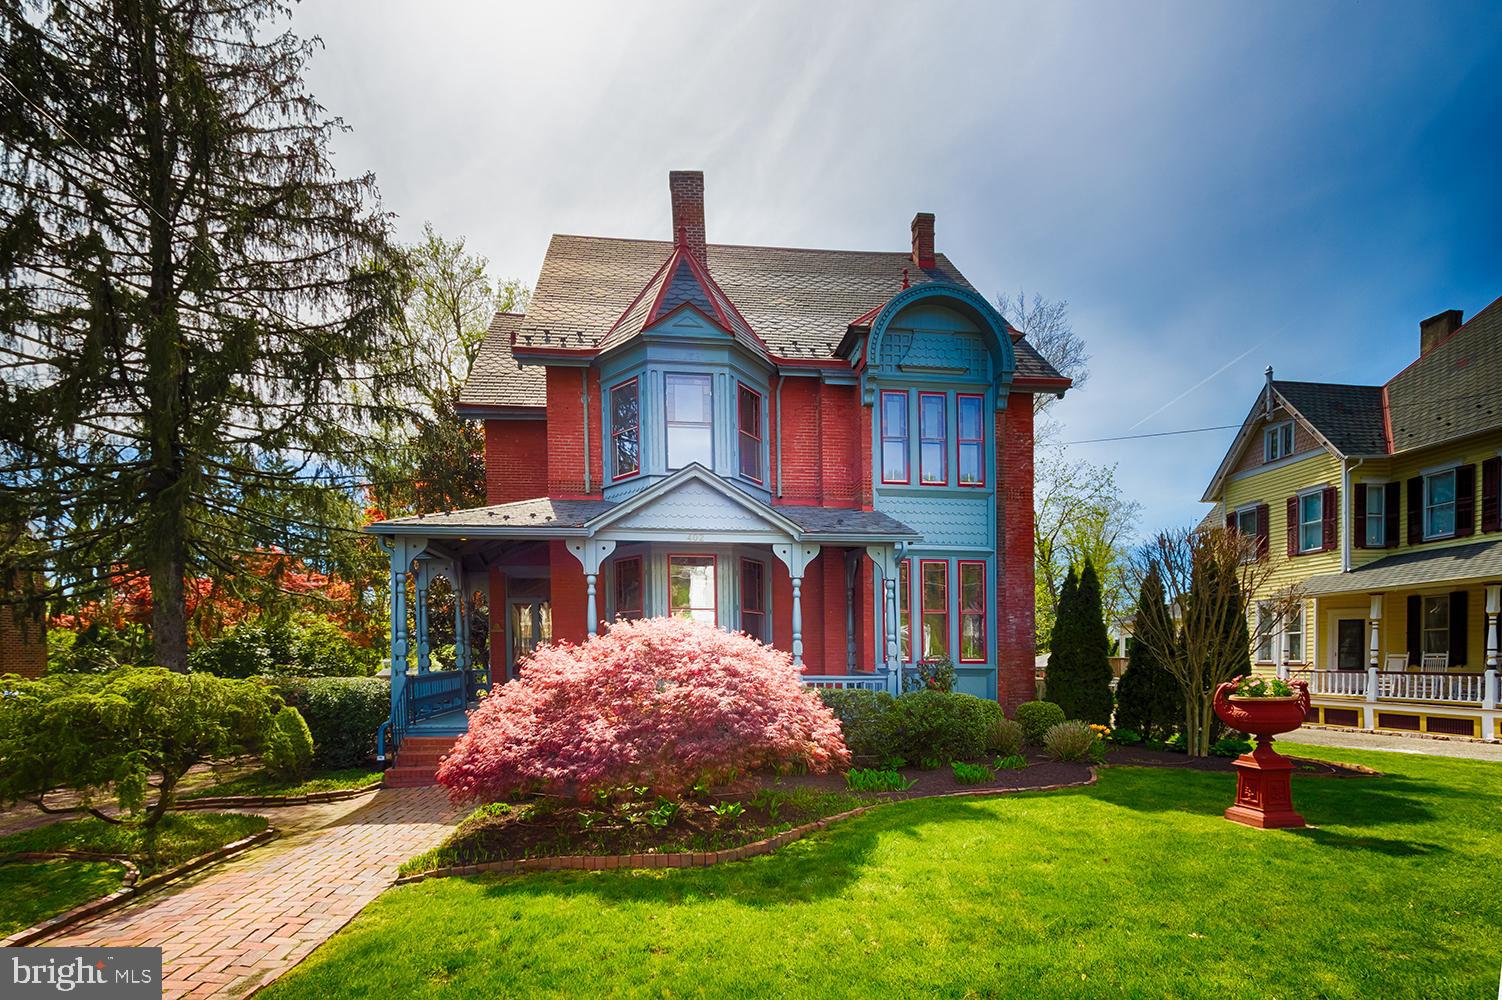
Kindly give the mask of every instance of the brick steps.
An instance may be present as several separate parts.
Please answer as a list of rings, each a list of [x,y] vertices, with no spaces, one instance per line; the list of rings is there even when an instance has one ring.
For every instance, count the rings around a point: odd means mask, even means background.
[[[403,788],[431,786],[436,784],[436,772],[442,757],[450,751],[457,740],[457,736],[408,736],[400,745],[393,766],[384,773],[383,786],[390,788]]]

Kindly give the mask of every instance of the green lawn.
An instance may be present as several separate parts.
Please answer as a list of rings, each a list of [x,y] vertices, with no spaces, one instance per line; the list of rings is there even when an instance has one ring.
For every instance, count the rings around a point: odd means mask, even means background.
[[[1297,832],[1256,831],[1221,819],[1235,783],[1230,775],[1142,769],[1105,769],[1095,787],[1060,792],[894,803],[764,858],[700,870],[550,874],[435,880],[391,890],[263,997],[270,999],[380,996],[889,996],[1489,996],[1495,993],[1502,949],[1502,768],[1493,763],[1309,748],[1302,752],[1369,764],[1387,775],[1368,779],[1295,778],[1295,800],[1315,828]]]
[[[121,886],[124,871],[121,865],[103,862],[56,861],[0,864],[0,936],[9,935],[84,903],[111,893]]]
[[[12,853],[67,850],[129,857],[138,865],[143,876],[166,869],[224,845],[265,829],[268,824],[264,817],[224,813],[167,813],[154,830],[148,831],[134,823],[113,824],[91,817],[63,821],[0,837],[0,856]]]
[[[301,781],[285,781],[274,777],[265,770],[256,770],[221,783],[200,787],[180,796],[181,800],[227,796],[298,796],[312,793],[359,788],[380,780],[383,772],[373,768],[350,768],[316,772]]]

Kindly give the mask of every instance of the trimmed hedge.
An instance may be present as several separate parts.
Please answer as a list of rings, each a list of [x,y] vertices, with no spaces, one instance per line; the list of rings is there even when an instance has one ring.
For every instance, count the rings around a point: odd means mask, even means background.
[[[819,689],[820,697],[840,722],[846,746],[854,757],[884,762],[895,754],[895,732],[891,709],[896,700],[890,693],[856,689]]]
[[[298,709],[306,722],[314,741],[314,763],[321,768],[338,769],[362,766],[368,763],[374,755],[376,729],[388,718],[390,710],[390,688],[387,679],[371,677],[332,677],[307,679],[285,678],[276,680],[274,686],[288,704]]]
[[[969,760],[987,755],[996,725],[1004,716],[998,703],[966,694],[928,690],[909,692],[895,698],[884,692],[821,689],[820,695],[841,722],[845,741],[854,756],[886,763],[898,758],[911,764],[924,760]]]
[[[1055,703],[1046,701],[1032,701],[1019,704],[1016,713],[1016,720],[1022,727],[1025,739],[1029,744],[1038,745],[1042,743],[1044,736],[1051,727],[1066,720],[1063,709]]]
[[[279,780],[290,781],[303,777],[310,768],[314,753],[314,744],[309,727],[296,708],[288,706],[279,711],[273,717],[262,755],[266,770]]]

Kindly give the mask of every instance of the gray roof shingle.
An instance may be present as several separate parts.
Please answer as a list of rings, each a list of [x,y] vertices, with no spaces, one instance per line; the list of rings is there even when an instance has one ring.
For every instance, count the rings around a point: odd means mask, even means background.
[[[1384,428],[1383,387],[1325,383],[1280,381],[1275,380],[1272,387],[1289,405],[1302,416],[1344,456],[1370,456],[1387,454],[1387,443]]]
[[[913,529],[882,512],[853,509],[795,505],[779,505],[771,508],[796,524],[804,531],[816,535],[837,535],[885,537],[897,536],[920,537]]]
[[[1502,576],[1502,540],[1455,545],[1442,548],[1399,553],[1382,558],[1350,572],[1314,576],[1305,582],[1302,589],[1310,595],[1380,591],[1449,583],[1470,579],[1486,579]]]
[[[707,249],[708,271],[721,290],[775,357],[829,360],[851,323],[901,291],[904,269],[911,284],[944,279],[974,290],[966,278],[941,253],[930,271],[914,267],[909,253],[826,250],[710,244]],[[519,321],[493,324],[460,400],[472,406],[533,406],[546,404],[540,367],[518,365],[511,355],[510,337],[514,332],[523,343],[582,349],[596,346],[668,260],[674,245],[668,241],[553,235],[526,314]],[[1014,341],[1018,379],[1061,377],[1024,338]]]
[[[1502,426],[1502,298],[1498,298],[1388,382],[1387,388],[1394,452],[1407,451],[1465,437]]]

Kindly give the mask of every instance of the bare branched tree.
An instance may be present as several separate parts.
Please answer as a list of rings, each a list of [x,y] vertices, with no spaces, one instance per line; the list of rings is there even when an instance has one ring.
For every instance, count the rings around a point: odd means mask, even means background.
[[[1238,627],[1248,616],[1247,595],[1262,593],[1277,568],[1268,556],[1257,557],[1256,539],[1219,527],[1208,530],[1180,529],[1161,532],[1145,547],[1138,565],[1143,577],[1156,568],[1170,615],[1138,613],[1136,637],[1178,681],[1185,698],[1185,735],[1190,756],[1207,756],[1214,717],[1213,698],[1216,687],[1241,673],[1255,647],[1297,614],[1303,599],[1296,587],[1283,588],[1258,602],[1261,609],[1254,627]]]
[[[1014,297],[1004,293],[997,296],[997,308],[1011,325],[1024,333],[1028,341],[1059,373],[1071,379],[1076,390],[1087,383],[1089,355],[1086,351],[1084,339],[1073,329],[1067,300],[1047,300],[1036,293],[1029,299],[1024,291],[1019,290]],[[1058,400],[1055,396],[1039,393],[1034,396],[1035,412],[1041,413]]]

